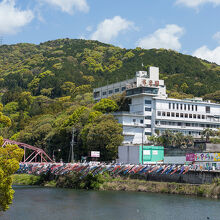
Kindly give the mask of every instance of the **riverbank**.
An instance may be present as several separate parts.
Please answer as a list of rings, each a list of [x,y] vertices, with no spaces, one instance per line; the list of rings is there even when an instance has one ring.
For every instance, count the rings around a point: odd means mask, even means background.
[[[56,177],[52,179],[44,176],[37,176],[26,174],[14,174],[13,177],[13,185],[40,185],[44,186],[64,188],[83,189],[89,190],[90,189],[94,190],[109,191],[111,190],[116,191],[124,191],[162,193],[172,194],[189,195],[211,198],[220,198],[220,179],[216,179],[210,184],[201,184],[199,185],[183,183],[164,182],[146,181],[148,180],[133,179],[126,177],[117,176],[117,178],[113,178],[107,174],[100,174],[96,176],[89,175],[84,178],[80,178],[80,176],[75,174],[63,176]]]

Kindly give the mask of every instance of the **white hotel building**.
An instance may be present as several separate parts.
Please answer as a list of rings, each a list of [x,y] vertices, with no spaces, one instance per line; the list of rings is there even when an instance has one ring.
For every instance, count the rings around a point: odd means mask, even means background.
[[[202,131],[206,128],[210,128],[216,131],[220,126],[220,104],[212,103],[209,101],[203,101],[202,98],[184,99],[183,100],[179,99],[168,98],[164,81],[159,79],[159,67],[149,67],[148,71],[138,71],[135,78],[94,89],[94,99],[97,101],[103,98],[106,98],[114,94],[126,92],[126,96],[131,99],[130,110],[127,112],[118,112],[113,114],[123,126],[124,144],[141,144],[143,137],[143,142],[147,143],[147,136],[158,134],[162,134],[164,130],[168,130],[194,136],[196,138],[200,137]]]

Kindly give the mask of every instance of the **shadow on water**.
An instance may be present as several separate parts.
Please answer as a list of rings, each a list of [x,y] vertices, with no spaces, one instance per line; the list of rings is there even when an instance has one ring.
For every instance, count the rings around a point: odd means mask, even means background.
[[[213,220],[220,220],[220,201],[208,199],[185,196],[147,193],[133,192],[116,192],[86,191],[66,189],[22,186],[15,186],[15,195],[14,202],[10,209],[2,216],[0,218],[2,220],[51,220],[105,220],[166,220],[204,220],[208,219]]]

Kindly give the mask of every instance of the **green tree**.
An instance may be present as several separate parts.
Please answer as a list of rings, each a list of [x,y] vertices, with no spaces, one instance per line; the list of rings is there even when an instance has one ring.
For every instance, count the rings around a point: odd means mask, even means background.
[[[118,108],[118,106],[114,100],[109,99],[105,98],[106,99],[102,99],[97,103],[93,106],[93,108],[94,110],[99,111],[103,113],[108,113],[116,111]]]
[[[19,167],[19,161],[21,161],[23,154],[23,150],[19,148],[15,145],[7,145],[4,147],[0,146],[0,213],[1,211],[5,211],[10,207],[8,206],[12,203],[14,191],[12,188],[12,179],[11,175],[17,171]],[[1,138],[1,146],[2,144],[3,138]]]
[[[19,162],[22,158],[23,154],[23,150],[22,150],[15,145],[7,145],[4,147],[2,147],[3,143],[3,139],[4,138],[0,137],[0,212],[3,211],[7,210],[12,202],[14,192],[12,188],[12,180],[11,176],[19,167]],[[3,112],[0,112],[0,123],[1,127],[9,126],[11,123],[10,119],[6,116],[1,113]],[[2,105],[0,105],[0,111],[2,111]]]
[[[86,125],[81,132],[81,137],[83,141],[84,147],[89,151],[95,150],[100,151],[101,157],[100,159],[103,161],[109,161],[113,160],[117,158],[118,148],[121,144],[123,140],[122,131],[122,126],[116,121],[112,115],[100,115],[102,116],[96,118],[93,122]]]
[[[206,140],[206,142],[209,142],[210,141],[210,137],[213,136],[217,135],[215,134],[217,133],[213,130],[208,128],[206,130],[205,128],[202,132],[202,135],[205,136]]]
[[[184,92],[186,92],[189,87],[188,87],[187,83],[183,83],[180,88],[182,88],[180,89]]]

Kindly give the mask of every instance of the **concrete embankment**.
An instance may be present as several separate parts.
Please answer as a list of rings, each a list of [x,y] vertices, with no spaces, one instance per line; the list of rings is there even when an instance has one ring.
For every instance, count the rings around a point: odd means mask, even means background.
[[[149,173],[143,176],[136,175],[130,176],[130,178],[135,179],[144,179],[149,181],[166,182],[184,183],[195,184],[203,184],[212,183],[214,179],[219,178],[220,178],[220,172],[218,171],[188,171],[187,173],[183,175],[179,175],[178,173],[174,173],[173,175],[165,174]]]

